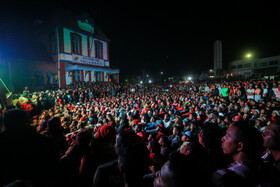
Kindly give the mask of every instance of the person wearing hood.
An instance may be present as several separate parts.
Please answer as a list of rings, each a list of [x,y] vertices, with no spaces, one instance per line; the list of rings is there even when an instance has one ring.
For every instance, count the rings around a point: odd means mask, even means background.
[[[112,126],[108,125],[102,125],[102,126],[98,128],[93,140],[92,140],[89,153],[84,156],[81,160],[81,163],[79,171],[80,171],[80,185],[83,186],[92,186],[92,185],[94,174],[96,170],[99,165],[107,162],[115,160],[117,157],[114,146],[116,137],[116,131]]]

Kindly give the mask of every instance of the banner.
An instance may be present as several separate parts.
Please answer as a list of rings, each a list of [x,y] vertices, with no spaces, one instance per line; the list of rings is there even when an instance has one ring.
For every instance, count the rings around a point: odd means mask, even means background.
[[[83,64],[87,64],[97,66],[104,66],[104,59],[96,59],[98,58],[84,56],[76,55],[73,54],[73,62]]]

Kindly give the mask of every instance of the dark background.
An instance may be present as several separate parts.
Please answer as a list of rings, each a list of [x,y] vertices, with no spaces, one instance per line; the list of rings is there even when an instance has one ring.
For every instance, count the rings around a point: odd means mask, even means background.
[[[80,0],[78,1],[39,1],[25,2],[19,1],[3,2],[0,4],[1,16],[9,20],[1,22],[0,32],[13,33],[20,33],[21,38],[25,36],[24,29],[26,26],[26,20],[31,20],[37,18],[55,7],[63,7],[78,13],[88,12],[110,40],[110,63],[120,68],[122,80],[128,77],[139,76],[143,71],[155,77],[160,76],[161,71],[166,75],[183,75],[193,73],[198,73],[213,67],[213,45],[216,40],[221,40],[223,47],[223,65],[225,68],[230,61],[244,58],[245,54],[249,52],[253,53],[254,57],[260,58],[270,56],[280,55],[280,49],[279,44],[280,40],[279,17],[280,13],[277,9],[277,6],[270,1],[257,2],[253,1],[227,1],[223,2],[211,1],[197,1],[193,2],[185,1],[148,1],[144,0],[122,1],[105,0],[95,1],[90,1]]]

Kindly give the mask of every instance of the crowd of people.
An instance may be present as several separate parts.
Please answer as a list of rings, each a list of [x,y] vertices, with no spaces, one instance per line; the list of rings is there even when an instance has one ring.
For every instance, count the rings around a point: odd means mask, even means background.
[[[76,82],[69,85],[64,89],[30,92],[27,87],[22,93],[13,95],[12,107],[2,108],[0,131],[0,186],[86,186],[238,186],[280,186],[280,82],[264,80],[266,81],[202,82],[193,82],[163,85],[141,84],[124,84],[81,82]]]

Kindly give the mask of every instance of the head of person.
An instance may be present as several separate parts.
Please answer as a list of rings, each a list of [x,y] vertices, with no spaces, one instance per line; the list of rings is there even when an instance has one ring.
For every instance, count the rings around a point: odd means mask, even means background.
[[[121,172],[127,175],[142,176],[147,173],[149,165],[149,152],[147,148],[145,143],[142,141],[140,137],[135,134],[135,132],[127,130],[123,130],[117,135],[115,147],[116,148],[116,152],[118,155],[118,162],[119,168]]]
[[[160,145],[161,146],[165,146],[169,147],[170,146],[170,142],[167,136],[161,136],[158,142]]]
[[[174,126],[173,129],[172,133],[174,133],[172,134],[176,136],[180,135],[181,130],[179,126]]]
[[[259,159],[261,156],[264,149],[263,148],[263,138],[261,134],[258,129],[257,129],[253,126],[245,122],[234,122],[234,123],[230,125],[222,139],[222,144],[223,152],[233,157],[233,159],[237,158],[240,154],[244,155],[243,158],[250,159]]]
[[[263,133],[264,141],[264,146],[265,148],[269,148],[271,150],[280,150],[280,124],[273,122],[267,126]]]
[[[54,131],[61,128],[61,122],[59,117],[52,117],[48,120],[47,124],[47,128],[51,131],[53,130]]]
[[[198,140],[199,142],[205,149],[206,150],[210,152],[215,151],[221,151],[221,139],[223,136],[223,132],[221,128],[217,125],[212,123],[205,123],[205,125],[203,126],[198,134]]]
[[[148,141],[147,149],[148,149],[150,153],[156,154],[160,154],[161,148],[159,143],[157,142],[159,141],[154,140],[149,142]]]
[[[154,186],[157,187],[181,187],[186,186],[186,182],[186,181],[191,180],[196,182],[190,182],[187,186],[204,186],[202,182],[206,181],[205,174],[204,175],[203,170],[200,166],[199,163],[193,160],[192,158],[180,153],[181,152],[172,152],[169,156],[169,160],[162,166],[161,170],[157,172],[156,177],[154,181]]]
[[[108,125],[104,125],[100,126],[97,130],[97,131],[95,135],[95,139],[98,141],[102,141],[108,143],[114,143],[114,142],[116,138],[116,131],[112,126]]]
[[[19,109],[10,109],[4,113],[3,120],[3,124],[5,129],[8,130],[17,130],[28,127],[27,121],[28,123],[28,117],[27,113],[23,110]]]

